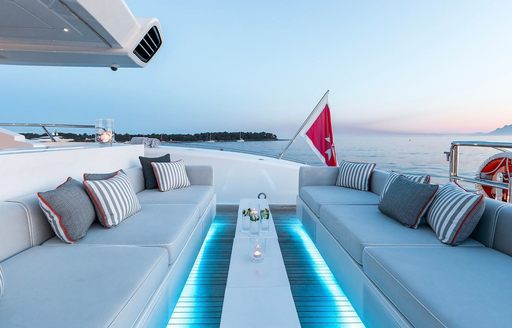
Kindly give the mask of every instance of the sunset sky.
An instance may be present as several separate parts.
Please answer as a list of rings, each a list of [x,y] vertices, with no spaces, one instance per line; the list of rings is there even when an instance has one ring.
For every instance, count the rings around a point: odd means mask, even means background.
[[[183,133],[207,131],[272,131],[283,137],[291,136],[327,89],[331,90],[329,99],[336,133],[377,131],[435,133],[488,131],[512,122],[512,1],[473,0],[385,1],[295,0],[225,1],[127,0],[128,4],[136,16],[157,16],[161,21],[166,43],[146,69],[121,69],[115,73],[106,68],[72,68],[0,66],[2,105],[0,121],[92,124],[97,117],[114,117],[119,132],[152,132]]]

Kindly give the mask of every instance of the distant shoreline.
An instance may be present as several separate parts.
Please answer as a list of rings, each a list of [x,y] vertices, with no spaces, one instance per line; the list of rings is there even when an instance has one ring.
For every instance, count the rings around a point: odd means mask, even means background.
[[[263,142],[284,141],[289,141],[292,139],[263,139],[261,140],[244,140],[244,142],[260,142],[265,141]],[[161,141],[164,143],[176,144],[179,143],[208,143],[210,142],[206,141],[202,140],[204,141]],[[234,140],[213,140],[213,142],[232,142],[234,143],[238,141]]]
[[[188,143],[195,142],[199,143],[214,142],[238,142],[242,141],[246,142],[255,141],[276,141],[287,140],[285,139],[278,139],[276,134],[268,132],[207,132],[191,134],[172,134],[160,133],[142,134],[120,133],[115,133],[115,138],[117,142],[128,142],[134,137],[143,137],[154,138],[166,143]],[[59,136],[66,139],[72,139],[78,142],[92,141],[95,139],[95,135],[86,133],[80,134],[63,132],[58,134]],[[30,133],[20,133],[28,139],[34,139],[46,136],[46,134]]]

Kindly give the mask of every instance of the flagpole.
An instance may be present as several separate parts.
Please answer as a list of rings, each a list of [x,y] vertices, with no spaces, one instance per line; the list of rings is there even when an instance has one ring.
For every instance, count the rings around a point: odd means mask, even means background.
[[[317,109],[317,108],[328,95],[329,94],[329,90],[327,90],[320,100],[316,105],[312,111],[302,124],[301,126],[287,145],[281,153],[279,154],[278,159],[282,159],[283,156],[304,128],[309,121],[313,116]]]

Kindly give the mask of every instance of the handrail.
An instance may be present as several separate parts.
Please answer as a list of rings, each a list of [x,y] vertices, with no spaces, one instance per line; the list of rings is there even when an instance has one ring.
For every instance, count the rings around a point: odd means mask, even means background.
[[[94,125],[90,125],[68,124],[63,124],[43,123],[0,123],[0,126],[13,127],[41,127],[52,141],[52,142],[56,142],[57,141],[54,137],[48,130],[48,128],[71,128],[90,129],[90,128],[94,129],[95,127]]]
[[[50,127],[71,128],[95,128],[95,126],[93,125],[89,125],[69,124],[63,124],[43,123],[0,123],[0,126],[22,127]]]
[[[485,141],[453,141],[451,146],[460,146],[477,147],[498,148],[508,148],[512,149],[512,143],[510,142],[505,142]]]
[[[451,143],[450,152],[446,154],[449,162],[449,179],[454,182],[458,181],[462,181],[500,189],[507,190],[509,195],[508,202],[512,204],[512,177],[509,177],[509,183],[486,180],[475,177],[470,177],[459,175],[459,163],[460,147],[476,147],[493,148],[502,152],[508,152],[512,150],[512,143],[508,142],[480,141],[454,141]]]

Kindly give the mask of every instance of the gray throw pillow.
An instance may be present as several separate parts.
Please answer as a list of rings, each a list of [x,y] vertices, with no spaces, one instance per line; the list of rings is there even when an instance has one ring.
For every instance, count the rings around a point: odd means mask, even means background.
[[[157,180],[151,163],[154,162],[165,162],[170,163],[170,156],[171,155],[167,154],[160,157],[153,158],[138,156],[142,167],[145,184],[145,189],[154,189],[158,188]]]
[[[58,238],[67,243],[73,243],[84,237],[96,217],[94,207],[81,182],[69,178],[66,182],[59,186],[54,190],[37,193],[39,204],[54,231]]]
[[[435,185],[415,182],[403,176],[399,176],[389,187],[386,193],[379,204],[379,210],[386,215],[411,228],[417,228],[420,223],[421,219],[426,213],[439,187]]]
[[[124,172],[123,170],[119,170],[114,172],[108,173],[84,173],[83,175],[83,179],[86,180],[92,181],[93,180],[104,180],[109,179],[113,177],[119,172],[125,173]]]

